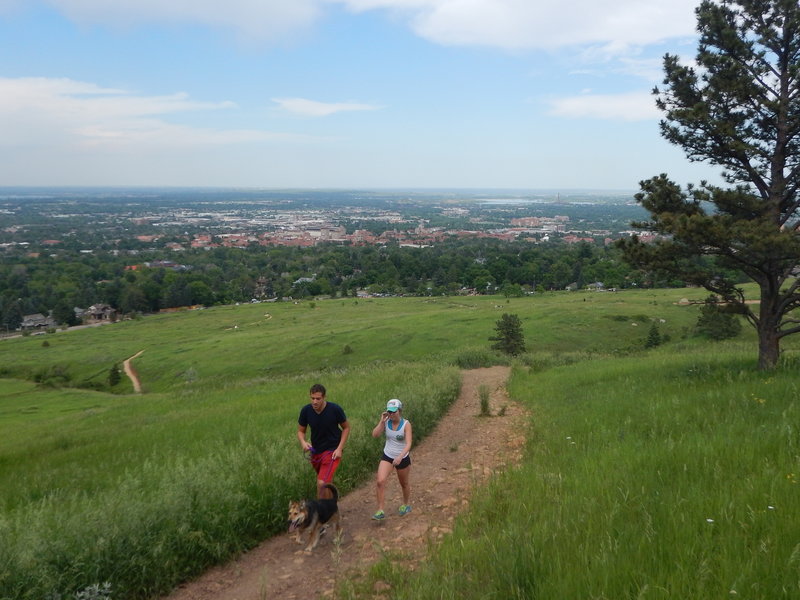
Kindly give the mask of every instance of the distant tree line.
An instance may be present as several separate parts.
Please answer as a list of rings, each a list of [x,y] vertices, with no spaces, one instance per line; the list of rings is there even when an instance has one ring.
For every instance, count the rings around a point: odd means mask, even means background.
[[[561,243],[534,245],[523,242],[504,242],[488,239],[474,239],[449,242],[426,248],[390,246],[348,246],[325,244],[310,248],[252,246],[246,249],[218,248],[211,250],[193,250],[167,255],[162,251],[131,255],[115,252],[73,253],[62,250],[52,255],[41,254],[37,257],[6,252],[0,264],[0,327],[12,330],[18,328],[24,314],[51,313],[60,324],[75,324],[74,308],[105,302],[124,314],[153,312],[171,307],[224,304],[269,298],[333,296],[355,296],[358,289],[377,294],[444,295],[460,293],[465,288],[481,293],[501,293],[511,296],[527,292],[563,289],[574,283],[579,289],[596,281],[615,288],[649,285],[682,285],[681,280],[653,281],[644,273],[626,265],[617,249],[588,244],[569,245]],[[142,267],[143,263],[167,258],[188,267],[184,270]]]

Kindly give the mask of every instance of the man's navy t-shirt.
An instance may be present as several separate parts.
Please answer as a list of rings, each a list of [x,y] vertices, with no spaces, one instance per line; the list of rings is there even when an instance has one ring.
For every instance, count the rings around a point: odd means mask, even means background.
[[[325,408],[318,415],[310,403],[302,408],[299,416],[298,423],[301,427],[311,427],[311,443],[315,453],[336,450],[341,440],[341,430],[339,425],[347,420],[343,409],[337,404],[327,401]]]

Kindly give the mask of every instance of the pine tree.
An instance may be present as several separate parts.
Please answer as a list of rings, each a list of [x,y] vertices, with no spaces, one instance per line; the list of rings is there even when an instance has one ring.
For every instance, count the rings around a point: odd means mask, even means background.
[[[496,343],[492,345],[492,349],[498,350],[512,356],[516,356],[526,351],[524,336],[522,330],[522,325],[518,315],[505,313],[496,323],[495,328],[497,335],[489,338],[490,341],[495,341]]]
[[[664,114],[660,132],[668,141],[683,148],[690,161],[703,161],[722,167],[727,188],[702,183],[682,189],[664,174],[642,182],[637,200],[650,214],[650,220],[633,225],[660,235],[660,241],[647,245],[634,238],[619,243],[629,263],[657,274],[675,274],[688,283],[698,284],[720,297],[730,309],[743,315],[758,331],[758,368],[769,369],[777,365],[781,338],[800,332],[800,321],[790,313],[800,306],[800,291],[797,267],[800,262],[800,21],[800,4],[795,0],[704,0],[696,10],[700,38],[694,67],[680,64],[677,56],[667,54],[664,60],[664,88],[654,90],[657,106]],[[747,304],[740,284],[742,274],[760,287],[760,302],[757,309]]]
[[[110,369],[108,375],[108,382],[109,386],[113,388],[120,383],[121,379],[121,375],[119,366],[116,362]]]
[[[654,321],[651,325],[645,345],[646,348],[653,348],[659,346],[662,342],[661,336],[657,325]]]

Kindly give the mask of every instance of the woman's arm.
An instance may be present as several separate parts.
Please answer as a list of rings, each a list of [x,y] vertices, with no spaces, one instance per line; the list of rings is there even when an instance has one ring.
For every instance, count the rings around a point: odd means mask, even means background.
[[[372,436],[376,438],[381,436],[385,432],[385,428],[386,422],[389,417],[388,412],[384,412],[381,416],[379,421],[372,431]]]

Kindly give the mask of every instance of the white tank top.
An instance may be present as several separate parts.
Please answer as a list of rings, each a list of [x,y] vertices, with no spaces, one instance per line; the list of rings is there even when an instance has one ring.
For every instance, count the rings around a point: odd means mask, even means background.
[[[386,421],[385,432],[386,440],[383,452],[389,457],[393,459],[401,455],[406,443],[405,434],[404,432],[407,421],[405,419],[401,419],[400,427],[396,430],[390,428],[391,421]],[[404,458],[409,453],[407,453],[400,458]]]

